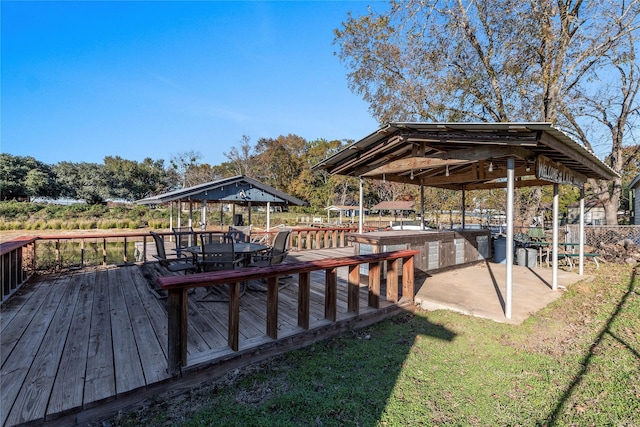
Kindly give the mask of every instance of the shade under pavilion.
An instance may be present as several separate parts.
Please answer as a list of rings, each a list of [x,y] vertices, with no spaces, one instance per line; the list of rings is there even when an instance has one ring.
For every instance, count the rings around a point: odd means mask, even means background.
[[[461,190],[464,198],[465,190],[507,188],[507,247],[513,246],[513,209],[514,187],[526,186],[554,185],[553,272],[553,290],[557,289],[558,201],[558,184],[569,184],[581,188],[580,254],[579,271],[583,273],[584,237],[584,186],[588,178],[610,180],[618,175],[591,152],[549,123],[529,122],[507,123],[431,123],[398,122],[387,124],[364,138],[349,145],[337,153],[314,166],[315,170],[322,169],[332,173],[360,178],[360,203],[362,208],[362,183],[365,178],[419,185],[421,189],[420,211],[424,218],[424,186],[429,186]],[[513,251],[507,251],[505,317],[511,317],[511,292],[513,261]],[[360,234],[363,230],[363,220],[360,216]]]

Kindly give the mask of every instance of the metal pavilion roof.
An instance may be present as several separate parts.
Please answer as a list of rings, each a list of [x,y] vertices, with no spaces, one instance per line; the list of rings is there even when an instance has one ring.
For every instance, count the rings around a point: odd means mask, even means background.
[[[617,176],[616,172],[601,161],[594,154],[548,123],[431,123],[399,122],[387,124],[374,132],[314,166],[313,169],[325,169],[330,173],[358,177],[367,177],[398,182],[456,189],[492,188],[505,186],[507,157],[514,157],[516,162],[516,186],[550,184],[554,182],[580,185],[589,178],[610,180]]]
[[[268,202],[273,205],[305,205],[305,202],[249,177],[243,176],[236,176],[176,190],[136,201],[137,204],[161,204],[176,201],[212,201],[230,203],[241,205],[266,205]]]

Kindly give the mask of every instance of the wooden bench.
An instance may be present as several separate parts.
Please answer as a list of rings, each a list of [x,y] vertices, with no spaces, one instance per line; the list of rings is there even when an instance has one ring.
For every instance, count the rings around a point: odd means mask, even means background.
[[[573,259],[577,259],[580,255],[577,253],[558,253],[558,260],[565,259],[569,267],[570,272],[573,267]],[[597,270],[599,267],[598,258],[601,255],[597,253],[584,253],[583,255],[585,259],[589,258],[594,260]]]

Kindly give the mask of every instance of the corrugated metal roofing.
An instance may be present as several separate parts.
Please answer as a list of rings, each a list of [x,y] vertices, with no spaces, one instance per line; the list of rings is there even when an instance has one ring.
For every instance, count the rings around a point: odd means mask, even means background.
[[[268,201],[273,205],[305,205],[305,202],[249,177],[243,176],[232,177],[180,189],[136,201],[137,204],[159,204],[177,201],[214,201],[232,203],[240,205],[266,205]]]
[[[591,152],[549,123],[431,123],[400,122],[389,123],[362,139],[346,147],[334,155],[315,165],[313,169],[324,169],[333,174],[368,177],[405,183],[420,184],[452,188],[462,188],[471,184],[489,183],[506,176],[506,162],[508,157],[516,157],[516,177],[535,177],[535,167],[538,159],[546,158],[567,168],[581,180],[588,178],[612,179],[618,175]]]

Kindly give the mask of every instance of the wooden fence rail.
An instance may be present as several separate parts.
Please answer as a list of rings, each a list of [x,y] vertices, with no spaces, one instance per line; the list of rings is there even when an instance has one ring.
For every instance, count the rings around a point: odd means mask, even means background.
[[[277,340],[278,311],[278,277],[298,274],[298,325],[304,329],[310,329],[310,272],[325,270],[324,317],[334,323],[337,318],[337,268],[348,267],[347,312],[359,315],[359,301],[360,265],[365,263],[369,265],[368,306],[379,309],[380,298],[381,262],[387,262],[386,300],[392,302],[398,302],[401,298],[414,298],[414,256],[420,252],[412,249],[399,251],[344,257],[264,267],[245,268],[234,270],[209,272],[190,275],[159,277],[157,282],[161,289],[168,290],[168,371],[172,374],[180,373],[182,367],[187,365],[187,340],[188,318],[187,291],[191,288],[209,286],[229,285],[228,345],[234,351],[239,351],[240,295],[240,284],[252,280],[267,279],[266,335]],[[402,289],[398,288],[400,273],[400,260],[402,260]]]
[[[2,259],[3,271],[9,273],[6,266],[18,263],[18,258],[23,252],[17,248],[29,246],[30,271],[47,271],[103,265],[122,264],[155,260],[151,255],[149,249],[153,244],[153,240],[148,232],[106,233],[66,234],[29,237],[23,237],[2,243],[3,251],[7,252]],[[290,244],[293,250],[306,250],[326,248],[337,248],[350,245],[346,240],[346,233],[357,231],[357,228],[338,227],[332,228],[306,227],[292,228]],[[278,229],[267,232],[252,232],[252,240],[260,239],[266,243],[271,242]],[[167,239],[173,236],[173,232],[157,232]],[[197,235],[194,244],[198,244]],[[202,231],[195,230],[196,235]]]
[[[0,300],[4,301],[22,286],[33,274],[35,270],[35,246],[36,238],[25,237],[21,237],[8,242],[0,243],[1,292],[2,297]]]

